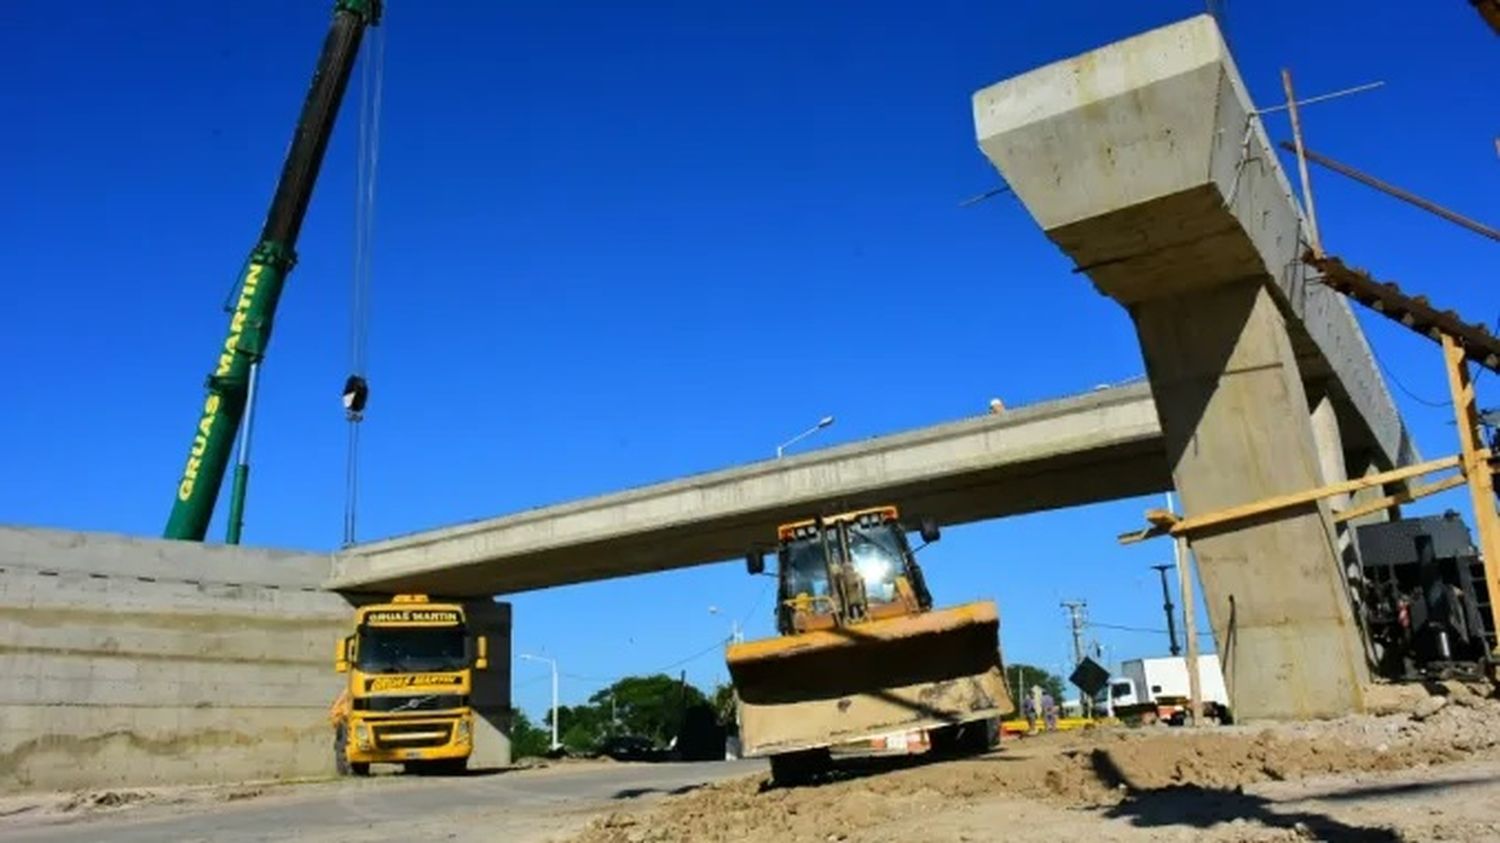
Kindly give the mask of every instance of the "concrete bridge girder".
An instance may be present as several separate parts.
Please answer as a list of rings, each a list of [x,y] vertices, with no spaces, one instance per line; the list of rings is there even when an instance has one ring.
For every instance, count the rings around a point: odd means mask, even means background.
[[[356,546],[337,556],[329,587],[345,591],[414,589],[455,596],[503,593],[671,569],[740,557],[752,549],[774,543],[776,525],[817,513],[895,502],[910,517],[931,517],[947,525],[1163,491],[1170,485],[1155,407],[1146,384],[1109,389],[804,454],[737,467],[597,497]]]

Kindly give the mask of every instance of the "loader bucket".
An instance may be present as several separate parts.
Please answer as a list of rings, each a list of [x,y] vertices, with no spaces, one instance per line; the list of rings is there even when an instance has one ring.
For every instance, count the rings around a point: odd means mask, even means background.
[[[771,755],[858,741],[884,734],[1006,716],[1015,709],[1003,679],[998,637],[998,614],[994,602],[984,601],[905,616],[733,645],[727,652],[728,668],[739,696],[742,749],[745,755]]]

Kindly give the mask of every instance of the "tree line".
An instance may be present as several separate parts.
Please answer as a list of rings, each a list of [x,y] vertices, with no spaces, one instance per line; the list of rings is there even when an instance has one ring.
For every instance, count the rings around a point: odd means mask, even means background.
[[[592,694],[584,704],[559,707],[557,712],[559,741],[568,752],[578,754],[594,753],[609,737],[626,736],[644,739],[659,749],[665,749],[696,721],[711,719],[717,726],[734,729],[733,687],[724,683],[706,693],[683,678],[659,673],[646,676],[627,676]],[[534,722],[521,710],[513,712],[511,727],[512,754],[517,758],[543,756],[550,751],[552,711],[548,711],[539,722]]]

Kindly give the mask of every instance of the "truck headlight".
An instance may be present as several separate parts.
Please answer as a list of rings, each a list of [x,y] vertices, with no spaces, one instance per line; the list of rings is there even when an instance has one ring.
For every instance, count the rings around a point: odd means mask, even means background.
[[[355,742],[358,749],[367,751],[372,749],[373,745],[369,728],[366,724],[361,722],[355,724],[354,731]]]
[[[467,719],[461,719],[458,723],[455,730],[455,743],[462,744],[469,744],[471,741],[472,731],[471,722]]]

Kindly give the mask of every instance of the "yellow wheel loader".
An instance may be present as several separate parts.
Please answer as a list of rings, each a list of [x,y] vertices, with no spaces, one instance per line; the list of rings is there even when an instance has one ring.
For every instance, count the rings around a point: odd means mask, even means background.
[[[834,747],[868,742],[886,735],[926,729],[934,752],[984,751],[997,737],[998,719],[1015,711],[1004,681],[998,637],[999,615],[992,600],[935,609],[895,506],[885,506],[782,525],[778,531],[778,637],[730,645],[726,656],[738,697],[741,749],[745,756],[769,756],[774,781],[784,784],[802,782],[828,768]],[[752,552],[746,563],[752,575],[765,572],[764,555]],[[937,525],[924,521],[920,533],[927,544],[938,539]]]

